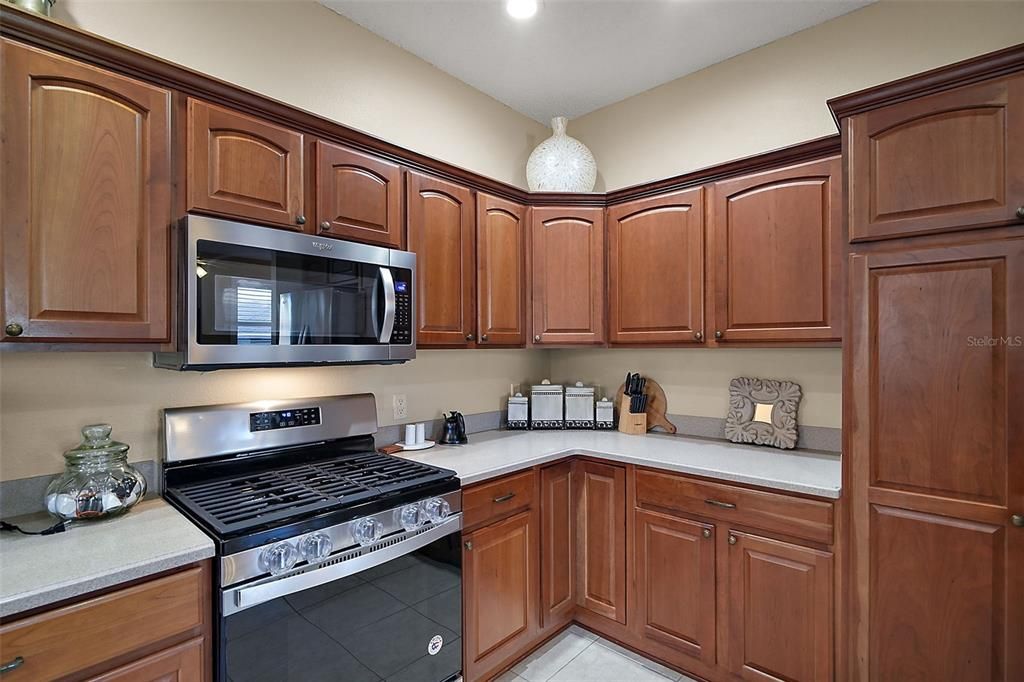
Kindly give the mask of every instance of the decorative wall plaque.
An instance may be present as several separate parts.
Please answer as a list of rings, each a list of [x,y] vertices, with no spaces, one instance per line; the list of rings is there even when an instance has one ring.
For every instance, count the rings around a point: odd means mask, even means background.
[[[797,413],[802,394],[801,386],[793,382],[768,379],[742,377],[733,379],[730,383],[729,410],[726,418],[725,435],[731,442],[768,445],[784,449],[795,448],[798,436]]]

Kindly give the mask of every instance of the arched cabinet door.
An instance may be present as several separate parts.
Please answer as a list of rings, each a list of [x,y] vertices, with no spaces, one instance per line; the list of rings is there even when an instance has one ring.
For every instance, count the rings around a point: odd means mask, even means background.
[[[3,341],[94,342],[161,342],[169,340],[169,274],[168,251],[171,216],[170,181],[170,92],[88,65],[4,40],[0,52],[2,68],[2,162],[4,169],[0,213],[3,249]]]
[[[850,239],[855,242],[965,229],[1024,220],[1024,185],[1024,73],[887,106],[845,119],[842,134],[847,146]]]
[[[525,206],[482,193],[477,195],[477,327],[479,334],[479,343],[483,346],[523,346],[526,341],[526,266],[527,210]]]
[[[400,249],[404,243],[402,212],[401,170],[398,165],[342,146],[318,140],[316,146],[317,177],[316,182],[316,233],[325,235]]]
[[[610,342],[614,344],[701,344],[704,339],[704,188],[698,188],[612,206],[608,211],[608,242]]]
[[[840,158],[834,157],[721,181],[712,185],[710,201],[709,279],[714,285],[709,300],[712,336],[718,344],[737,342],[833,342],[841,340],[844,289]]]
[[[305,229],[303,169],[303,136],[299,133],[256,118],[189,98],[188,105],[188,148],[187,152],[189,209],[275,225],[301,231]]]
[[[418,346],[471,347],[475,346],[475,243],[473,193],[467,188],[409,170],[406,181],[408,216],[408,249],[417,255],[416,271],[417,307],[415,316]]]

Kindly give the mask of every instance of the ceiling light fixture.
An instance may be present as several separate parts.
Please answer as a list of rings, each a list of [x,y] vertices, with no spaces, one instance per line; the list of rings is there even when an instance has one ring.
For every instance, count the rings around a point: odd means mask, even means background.
[[[506,5],[506,10],[509,15],[517,19],[527,19],[535,15],[538,8],[538,4],[537,0],[507,0]]]

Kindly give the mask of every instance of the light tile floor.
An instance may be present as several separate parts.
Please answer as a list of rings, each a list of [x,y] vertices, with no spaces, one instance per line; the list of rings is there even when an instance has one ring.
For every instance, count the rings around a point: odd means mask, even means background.
[[[690,678],[602,638],[573,624],[500,677],[496,678],[495,682],[615,682],[694,682]]]

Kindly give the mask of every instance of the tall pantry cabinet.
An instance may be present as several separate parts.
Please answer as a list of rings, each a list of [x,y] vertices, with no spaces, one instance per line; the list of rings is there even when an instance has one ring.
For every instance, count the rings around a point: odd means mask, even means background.
[[[849,525],[849,550],[845,570],[847,666],[850,680],[954,679],[961,682],[1024,679],[1024,302],[1024,48],[1020,47],[829,102],[842,124],[848,205],[847,226],[853,252],[849,266],[849,321],[845,350],[844,485]]]

